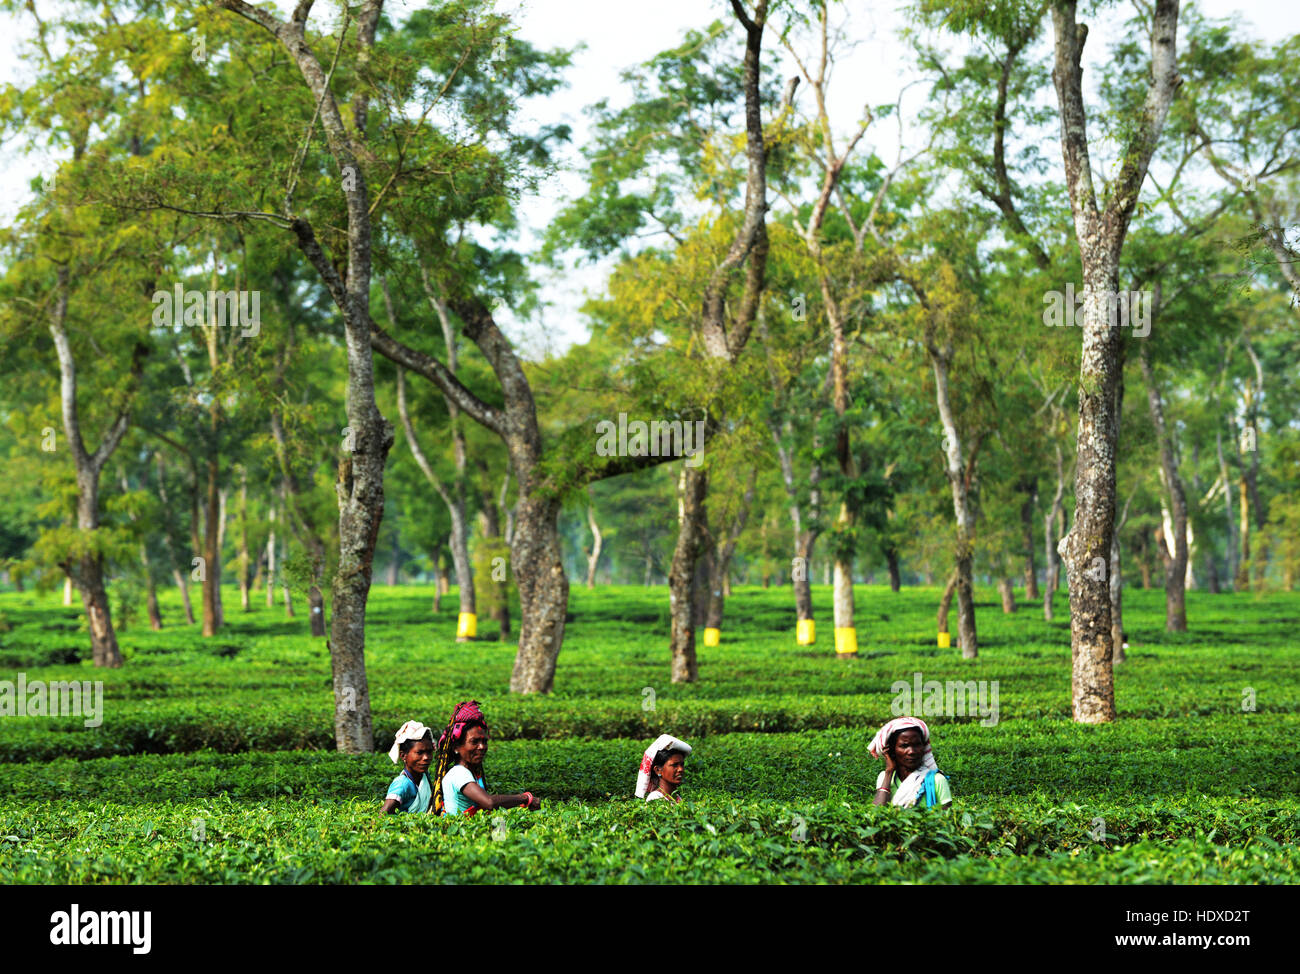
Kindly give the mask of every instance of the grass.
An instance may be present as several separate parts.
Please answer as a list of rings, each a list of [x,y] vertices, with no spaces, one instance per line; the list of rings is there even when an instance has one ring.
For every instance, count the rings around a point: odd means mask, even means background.
[[[383,754],[355,757],[332,752],[329,660],[324,645],[278,608],[244,613],[227,593],[227,628],[208,641],[181,625],[173,593],[164,593],[164,631],[134,626],[120,636],[127,664],[113,672],[91,668],[79,614],[49,595],[6,593],[0,603],[0,678],[104,680],[103,724],[89,729],[79,717],[4,717],[0,727],[0,881],[49,883],[480,882],[1290,882],[1300,880],[1300,780],[1293,744],[1300,729],[1300,693],[1295,684],[1300,595],[1189,595],[1190,634],[1164,633],[1163,592],[1126,592],[1129,661],[1116,669],[1117,723],[1087,728],[1070,721],[1069,631],[1062,597],[1053,624],[1033,605],[1003,616],[990,591],[977,591],[981,646],[976,662],[933,646],[934,590],[858,586],[859,659],[838,661],[825,637],[815,647],[797,647],[790,589],[741,588],[730,600],[720,648],[700,648],[700,682],[689,686],[669,683],[666,592],[659,588],[575,588],[554,695],[516,699],[505,692],[515,647],[492,640],[454,643],[455,606],[434,618],[426,588],[377,586],[372,593],[367,655],[377,751],[407,717],[440,726],[456,699],[482,700],[494,734],[486,774],[494,790],[532,789],[546,802],[541,813],[512,812],[460,821],[375,814],[394,767]],[[890,713],[894,683],[927,680],[997,680],[1000,718],[990,727],[976,715],[928,718],[939,763],[954,783],[955,805],[946,813],[876,808],[869,803],[876,770],[865,744]],[[664,729],[692,741],[684,806],[643,806],[628,798],[644,743]],[[830,590],[817,585],[813,598],[825,619]]]

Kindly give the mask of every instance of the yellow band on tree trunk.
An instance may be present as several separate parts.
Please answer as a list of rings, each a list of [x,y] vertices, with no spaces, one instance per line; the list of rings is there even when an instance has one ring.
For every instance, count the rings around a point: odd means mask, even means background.
[[[457,638],[472,638],[476,637],[476,613],[461,613],[458,615]]]
[[[720,631],[718,628],[706,627],[704,630],[704,645],[707,647],[715,647],[719,645],[720,639]]]
[[[857,653],[857,644],[856,629],[852,627],[836,627],[835,632],[835,646],[837,655],[853,655]]]
[[[815,620],[811,619],[800,619],[797,623],[797,643],[800,645],[811,645],[815,644],[816,637],[815,632]]]

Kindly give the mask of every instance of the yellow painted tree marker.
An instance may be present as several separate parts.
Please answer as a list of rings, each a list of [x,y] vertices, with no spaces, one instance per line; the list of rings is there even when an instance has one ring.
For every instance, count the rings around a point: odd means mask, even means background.
[[[815,620],[811,619],[800,619],[797,623],[797,643],[800,645],[811,645],[815,644]]]
[[[857,655],[857,644],[856,629],[852,627],[836,627],[835,632],[835,649],[838,656]]]
[[[460,613],[458,617],[457,638],[472,638],[476,637],[476,614],[472,613]]]
[[[715,647],[719,645],[720,639],[720,629],[709,627],[704,629],[704,645],[707,647]]]
[[[938,632],[937,642],[938,648],[950,648],[951,641],[950,632]]]

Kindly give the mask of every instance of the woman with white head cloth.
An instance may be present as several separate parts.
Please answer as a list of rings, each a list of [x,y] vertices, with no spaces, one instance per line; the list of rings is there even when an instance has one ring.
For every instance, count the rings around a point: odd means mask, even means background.
[[[901,807],[910,807],[923,803],[925,807],[949,807],[953,799],[947,778],[939,770],[931,749],[929,727],[919,718],[907,716],[894,719],[882,726],[869,744],[868,751],[873,757],[885,759],[885,768],[878,776],[874,805],[892,804]]]
[[[665,800],[680,802],[680,798],[675,793],[683,781],[685,757],[691,753],[691,746],[669,734],[662,734],[645,751],[638,772],[635,796],[646,801]]]
[[[404,765],[404,770],[389,786],[382,809],[383,814],[402,812],[425,813],[431,808],[432,791],[428,773],[434,747],[431,729],[416,720],[407,720],[397,732],[389,756],[392,761]]]

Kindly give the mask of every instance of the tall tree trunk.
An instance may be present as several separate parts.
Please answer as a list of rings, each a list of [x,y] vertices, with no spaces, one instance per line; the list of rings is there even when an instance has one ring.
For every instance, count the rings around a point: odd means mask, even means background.
[[[792,455],[782,439],[782,430],[790,431],[788,422],[783,428],[773,419],[768,425],[777,451],[781,474],[789,502],[788,510],[792,525],[795,544],[795,556],[792,566],[791,575],[796,611],[797,624],[796,633],[802,644],[812,644],[815,640],[815,628],[811,595],[812,555],[819,532],[817,525],[820,514],[820,490],[821,466],[814,460],[808,476],[809,496],[809,525],[806,530],[800,504],[799,487],[795,477]],[[814,414],[813,453],[820,448],[820,441],[816,428],[820,413]]]
[[[738,540],[745,527],[754,499],[758,471],[756,467],[751,469],[744,494],[740,499],[730,525],[721,526],[711,539],[712,559],[709,576],[711,580],[705,623],[706,628],[721,629],[725,606],[725,598],[730,596],[729,572]]]
[[[1151,30],[1151,66],[1145,103],[1133,117],[1118,173],[1108,185],[1109,197],[1099,209],[1091,171],[1082,81],[1081,56],[1088,29],[1076,23],[1076,0],[1058,0],[1051,8],[1055,39],[1055,62],[1052,74],[1059,106],[1062,153],[1083,272],[1085,295],[1079,391],[1078,447],[1075,483],[1076,509],[1072,528],[1061,544],[1068,574],[1072,636],[1072,711],[1076,723],[1101,723],[1115,720],[1111,611],[1107,573],[1116,511],[1115,481],[1117,421],[1114,411],[1119,328],[1111,326],[1111,300],[1118,293],[1118,272],[1125,236],[1178,83],[1176,43],[1179,0],[1155,0]]]
[[[72,597],[74,589],[72,579],[70,575],[65,575],[64,591],[63,596],[63,606],[72,606]]]
[[[315,638],[323,638],[326,634],[326,619],[324,606],[323,591],[318,584],[312,583],[307,590],[308,599],[311,635]]]
[[[1140,536],[1144,540],[1141,548],[1139,564],[1139,570],[1141,574],[1143,590],[1150,590],[1152,586],[1152,578],[1150,569],[1149,552],[1149,546],[1147,540],[1147,532],[1144,531]]]
[[[219,526],[220,522],[219,474],[218,458],[214,451],[209,453],[206,462],[205,516],[204,521],[203,550],[202,609],[203,620],[202,636],[214,636],[220,624],[218,613],[217,600],[219,596],[220,566]]]
[[[831,403],[836,415],[836,458],[842,477],[851,485],[860,472],[850,444],[851,430],[846,416],[849,404],[848,387],[848,345],[846,338],[849,301],[833,284],[853,262],[836,259],[834,269],[823,253],[822,234],[825,217],[837,195],[843,203],[841,180],[851,155],[867,129],[863,126],[837,151],[826,98],[831,37],[829,8],[822,6],[819,19],[821,50],[812,73],[801,62],[800,70],[810,86],[816,103],[815,131],[820,143],[816,156],[822,170],[821,187],[809,213],[803,235],[806,248],[813,261],[831,340],[830,373]],[[855,550],[852,541],[855,525],[861,516],[855,490],[846,487],[835,523],[832,578],[835,646],[837,656],[846,658],[858,655],[853,582]],[[862,255],[865,232],[853,231],[854,257]],[[848,288],[850,295],[858,284],[850,270]],[[794,88],[786,88],[785,103],[792,101]]]
[[[559,509],[541,466],[543,449],[535,402],[523,367],[483,301],[457,281],[449,291],[447,306],[463,322],[462,332],[476,344],[492,367],[501,391],[504,407],[490,406],[467,389],[439,361],[400,343],[371,321],[370,342],[381,354],[431,380],[475,421],[498,435],[505,442],[519,490],[511,545],[512,563],[524,615],[511,686],[512,693],[546,692],[551,689],[566,618],[568,583],[563,570],[557,520]],[[733,9],[746,29],[745,87],[748,173],[744,222],[729,253],[714,272],[704,293],[702,347],[711,358],[721,350],[732,362],[746,342],[762,290],[767,241],[765,231],[765,165],[759,85],[758,57],[767,3],[759,0],[754,19],[744,15],[738,3]],[[727,328],[726,287],[751,252],[738,312]],[[603,463],[587,471],[588,481],[651,465],[647,460],[638,464]],[[331,99],[322,74],[313,91],[327,104]],[[334,122],[332,112],[321,112],[328,134]],[[323,275],[328,275],[328,262],[322,257],[314,262]],[[340,164],[345,151],[331,140],[331,148]],[[268,14],[251,15],[274,21]],[[346,162],[356,165],[349,151]],[[362,18],[372,9],[367,3]]]
[[[714,558],[712,536],[709,529],[707,513],[707,495],[700,522],[701,546],[694,576],[692,595],[692,626],[697,629],[705,626],[711,594],[711,588],[714,575]]]
[[[503,536],[504,541],[508,546],[512,543],[514,531],[514,511],[506,502],[511,474],[507,467],[498,497],[497,505],[505,526]],[[496,612],[496,617],[499,627],[499,640],[506,641],[511,632],[509,585],[504,586],[501,600]],[[558,531],[558,514],[557,516],[557,533]]]
[[[274,606],[274,591],[276,567],[276,535],[275,531],[276,511],[275,505],[271,504],[268,518],[270,526],[269,530],[265,556],[266,562],[266,604],[269,609]]]
[[[832,573],[833,583],[832,603],[836,654],[840,657],[856,656],[857,650],[853,580],[854,553],[850,545],[842,539],[852,536],[857,514],[846,495],[841,501],[833,536],[836,540]],[[837,315],[832,315],[832,352],[831,359],[833,394],[832,403],[838,421],[836,439],[836,458],[842,477],[850,481],[858,475],[850,445],[850,433],[846,417],[848,405],[847,382],[847,349],[842,322]],[[824,297],[828,289],[823,281]]]
[[[121,665],[122,660],[111,618],[111,614],[103,577],[103,556],[85,554],[70,563],[70,570],[76,574],[76,587],[81,595],[92,643],[92,658],[95,666],[113,668]],[[78,505],[78,529],[87,533],[98,529],[98,484],[88,478],[79,470],[77,476],[79,496]]]
[[[250,574],[251,560],[248,543],[247,470],[241,464],[240,471],[240,485],[238,499],[237,565],[241,604],[241,609],[245,612],[251,611],[250,590]]]
[[[818,533],[812,530],[806,530],[799,535],[796,550],[796,557],[800,559],[799,570],[792,579],[795,600],[797,620],[813,620],[813,605],[811,595],[811,577],[812,571],[811,560],[813,549]]]
[[[588,497],[587,514],[588,524],[593,536],[592,546],[588,554],[587,565],[586,587],[590,590],[594,588],[596,572],[602,548],[602,537],[595,516],[589,492]]]
[[[437,615],[441,610],[441,597],[449,591],[442,554],[442,545],[438,545],[432,552],[430,556],[434,572],[434,593],[432,607],[432,612]]]
[[[936,618],[939,633],[949,633],[949,618],[951,602],[957,588],[959,580],[959,571],[955,566],[945,586],[939,605]]]
[[[225,549],[224,543],[228,520],[228,490],[223,487],[219,492],[219,508],[217,542],[217,549],[218,567],[222,568],[222,560]],[[219,576],[215,591],[216,616],[218,628],[224,627],[224,604],[222,590]]]
[[[1003,576],[998,578],[997,587],[1001,601],[1002,611],[1006,614],[1011,614],[1016,611],[1016,607],[1013,584],[1011,578]]]
[[[901,577],[898,551],[895,546],[891,545],[885,549],[890,581],[890,587],[892,592],[899,592],[901,588]]]
[[[703,467],[694,468],[684,465],[680,477],[678,492],[679,529],[669,575],[671,630],[671,683],[694,682],[699,678],[695,648],[695,567],[703,541],[703,523],[707,490],[707,474]]]
[[[1037,499],[1037,481],[1035,477],[1027,476],[1021,482],[1021,492],[1026,496],[1021,506],[1021,516],[1025,558],[1024,579],[1026,600],[1036,600],[1040,597],[1037,580],[1034,551],[1034,509]]]
[[[165,515],[161,518],[163,542],[172,571],[173,579],[180,593],[185,614],[188,625],[194,625],[196,620],[189,592],[189,574],[178,565],[176,551],[170,518]],[[166,465],[162,453],[158,452],[156,456],[156,465],[158,480],[158,494],[163,506],[164,510],[170,510],[171,506],[165,483]]]
[[[438,491],[448,508],[452,523],[451,546],[453,566],[458,582],[459,614],[477,615],[476,596],[468,545],[468,520],[466,511],[467,471],[468,456],[463,422],[460,417],[461,411],[454,397],[443,395],[448,414],[452,437],[455,471],[450,492]],[[448,374],[453,378],[457,375],[459,348],[446,300],[433,284],[425,263],[420,260],[419,269],[426,298],[435,311],[441,327],[447,354]],[[506,629],[502,630],[503,636],[508,629],[508,618]],[[389,300],[385,289],[385,299]]]
[[[950,344],[941,347],[927,336],[927,345],[936,382],[936,398],[944,435],[945,455],[945,470],[951,488],[956,526],[956,537],[954,557],[957,572],[958,626],[963,659],[971,659],[979,656],[973,597],[974,516],[970,494],[980,442],[977,437],[972,445],[969,457],[964,459],[962,445],[951,403],[949,387],[949,370],[953,352]]]
[[[401,553],[399,532],[395,529],[393,532],[393,543],[391,555],[389,563],[387,567],[387,585],[391,587],[398,585],[400,570],[400,559]]]
[[[1206,571],[1208,591],[1212,594],[1221,594],[1221,584],[1212,540],[1208,539],[1204,552],[1204,564]],[[1192,488],[1194,496],[1198,498],[1198,507],[1203,507],[1210,499],[1212,495],[1206,493],[1199,473],[1201,466],[1200,450],[1199,443],[1194,443],[1193,448],[1192,471]]]
[[[1204,559],[1205,568],[1207,575],[1207,586],[1209,593],[1217,595],[1222,593],[1222,584],[1218,572],[1215,556],[1213,550],[1207,546]]]
[[[569,594],[569,583],[563,567],[558,529],[559,502],[537,496],[532,483],[532,471],[527,475],[520,474],[520,494],[516,512],[516,526],[511,546],[511,558],[520,599],[521,617],[519,647],[509,688],[515,693],[550,692],[553,687],[556,662],[563,639]]]
[[[194,625],[196,620],[189,592],[188,575],[182,570],[178,568],[173,568],[173,579],[180,593],[185,614],[187,625]]]
[[[706,358],[733,365],[747,343],[765,287],[768,244],[766,225],[766,148],[764,143],[760,83],[760,58],[768,5],[767,0],[757,0],[751,19],[736,0],[732,10],[746,32],[746,49],[743,62],[745,101],[747,171],[743,220],[724,259],[715,267],[703,292],[700,328],[701,345]],[[672,682],[693,682],[698,678],[691,599],[697,563],[703,541],[702,526],[709,476],[702,467],[686,467],[680,493],[678,537],[670,570],[671,658]],[[729,321],[727,287],[742,265],[745,273],[744,287]],[[706,443],[718,429],[718,419],[711,415],[706,422]]]
[[[92,658],[95,666],[113,668],[121,666],[122,660],[111,618],[110,610],[102,572],[102,558],[87,555],[72,564],[79,575],[77,587],[81,594],[92,644]],[[79,512],[79,525],[83,521]]]
[[[460,618],[477,615],[476,592],[468,546],[468,533],[464,484],[464,463],[466,458],[463,435],[453,438],[456,443],[458,474],[450,492],[435,473],[420,444],[410,417],[406,394],[405,371],[399,364],[397,368],[397,384],[399,412],[404,431],[413,456],[426,479],[441,499],[449,512],[452,527],[450,541],[454,571],[457,577]],[[456,642],[467,642],[472,638],[468,635],[461,635],[463,630],[458,619]],[[385,280],[384,293],[389,309],[389,318],[393,318],[392,304]]]
[[[505,400],[504,410],[486,404],[453,378],[442,363],[395,340],[376,325],[372,325],[372,345],[386,357],[432,381],[481,425],[497,434],[506,445],[512,471],[519,485],[510,550],[511,568],[520,597],[522,619],[517,653],[510,685],[512,693],[548,692],[552,689],[556,662],[563,638],[569,588],[562,564],[558,525],[559,505],[546,489],[541,466],[543,447],[534,398],[521,363],[485,305],[475,295],[459,294],[447,304],[463,323],[463,331],[478,346],[494,370]],[[484,509],[496,516],[496,506],[486,497]]]
[[[61,563],[60,567],[72,578],[81,595],[91,639],[94,666],[115,668],[121,666],[122,658],[113,626],[103,575],[103,557],[90,542],[99,528],[98,496],[100,475],[104,464],[120,444],[128,426],[130,397],[104,434],[99,446],[93,453],[88,453],[82,434],[77,399],[77,372],[66,329],[70,273],[66,265],[58,265],[56,271],[56,300],[49,327],[54,341],[60,369],[60,401],[65,437],[75,465],[77,496],[77,528],[83,540],[82,553]],[[133,356],[132,385],[139,379],[144,348],[138,345]]]
[[[153,631],[160,631],[163,627],[157,595],[156,585],[146,545],[141,542],[140,549],[142,564],[145,573],[147,611],[150,627]]]
[[[284,605],[286,618],[295,618],[292,594],[287,573],[282,569],[280,575],[282,600]],[[280,562],[282,567],[287,557],[288,547],[288,542],[286,538],[282,543],[280,551]]]
[[[1109,594],[1111,603],[1112,623],[1112,644],[1114,648],[1113,663],[1121,663],[1126,661],[1126,639],[1123,623],[1123,581],[1121,557],[1120,532],[1126,522],[1131,503],[1136,492],[1136,488],[1126,501],[1123,509],[1119,516],[1113,533],[1109,564]]]
[[[281,472],[281,496],[290,515],[287,519],[294,535],[307,551],[311,564],[312,573],[308,588],[309,622],[312,638],[324,638],[326,630],[326,624],[321,586],[326,566],[326,549],[309,504],[304,496],[304,489],[290,465],[287,442],[279,409],[271,409],[270,424],[278,462]],[[293,617],[292,605],[287,603],[287,615]],[[288,592],[287,578],[284,590]]]
[[[1223,486],[1227,543],[1226,548],[1226,576],[1229,584],[1232,585],[1236,574],[1236,555],[1238,542],[1232,498],[1232,479],[1229,472],[1222,443],[1222,429],[1216,429],[1216,450],[1220,476]]]
[[[1065,484],[1064,459],[1059,442],[1055,445],[1056,463],[1056,483],[1052,503],[1044,518],[1045,542],[1045,558],[1044,617],[1046,621],[1052,621],[1054,596],[1059,586],[1061,562],[1057,544],[1064,532],[1057,528],[1063,523],[1064,515],[1063,497]]]
[[[709,574],[710,582],[704,620],[704,628],[721,630],[724,615],[727,593],[725,587],[725,581],[730,559],[725,557],[723,553],[715,548]]]
[[[1234,588],[1238,591],[1249,591],[1251,586],[1250,582],[1251,536],[1250,499],[1252,492],[1248,487],[1246,470],[1244,463],[1238,486],[1239,508],[1240,508],[1238,532],[1240,547]]]
[[[1254,527],[1258,535],[1258,541],[1254,555],[1256,589],[1262,591],[1264,587],[1269,555],[1268,547],[1267,512],[1258,491],[1259,454],[1257,445],[1258,433],[1258,409],[1263,393],[1264,371],[1248,334],[1243,334],[1242,342],[1255,370],[1255,384],[1247,386],[1246,413],[1246,424],[1250,434],[1249,444],[1250,463],[1248,469],[1242,456],[1243,485],[1254,513]],[[1287,276],[1294,280],[1294,270]]]
[[[1126,661],[1122,608],[1122,585],[1121,552],[1118,527],[1113,534],[1109,563],[1109,593],[1111,601],[1111,616],[1113,655],[1113,663],[1118,664]]]
[[[1092,293],[1085,303],[1085,323],[1075,490],[1076,506],[1074,525],[1058,545],[1067,572],[1072,638],[1072,706],[1075,722],[1100,723],[1115,720],[1110,588],[1108,576],[1115,516],[1115,456],[1113,451],[1118,425],[1114,409],[1118,329],[1109,329],[1098,295],[1118,290],[1117,267],[1101,261],[1085,268],[1085,281]]]
[[[488,490],[483,490],[479,511],[481,533],[484,543],[493,547],[499,546],[504,540],[501,522],[501,510]],[[499,626],[499,639],[504,642],[509,632],[509,618],[508,599],[509,587],[508,582],[498,588],[493,587],[493,596],[490,600],[492,607],[492,616]],[[487,464],[479,460],[485,476],[487,472]]]
[[[1108,555],[1108,592],[1111,614],[1112,665],[1126,661],[1122,621],[1123,579],[1121,568],[1121,554],[1120,535],[1133,495],[1131,494],[1122,514],[1117,517],[1112,533],[1110,549]],[[1125,336],[1121,333],[1117,355],[1114,411],[1115,419],[1115,437],[1113,445],[1115,456],[1119,456],[1123,414],[1123,402],[1125,389],[1124,376],[1127,347]],[[1144,342],[1142,348],[1144,354],[1147,346]],[[1158,297],[1155,304],[1159,304]]]
[[[1175,455],[1173,441],[1165,420],[1163,398],[1156,382],[1150,360],[1149,344],[1141,341],[1139,358],[1148,396],[1148,401],[1159,449],[1164,483],[1170,500],[1173,541],[1172,552],[1163,529],[1157,536],[1157,549],[1165,568],[1166,630],[1172,632],[1187,632],[1185,589],[1188,560],[1188,511],[1183,484]],[[1158,312],[1160,288],[1157,284],[1155,304]]]
[[[1251,494],[1251,505],[1255,514],[1255,524],[1258,540],[1254,556],[1255,572],[1255,586],[1257,591],[1264,591],[1266,584],[1266,577],[1270,556],[1270,536],[1266,529],[1267,513],[1258,490],[1258,453],[1252,453],[1252,473],[1248,483],[1248,488]]]
[[[318,242],[311,223],[299,216],[291,223],[299,248],[321,276],[343,318],[347,365],[346,413],[352,448],[339,464],[336,491],[339,508],[339,560],[332,584],[330,648],[335,706],[334,721],[336,747],[342,753],[369,753],[374,749],[369,692],[364,660],[365,610],[372,578],[373,557],[384,506],[383,471],[394,437],[393,427],[380,413],[375,401],[369,305],[372,276],[370,198],[364,170],[353,148],[366,139],[369,103],[363,87],[353,99],[350,115],[354,131],[349,131],[330,87],[328,77],[306,39],[305,22],[311,5],[300,4],[292,20],[280,21],[270,12],[230,0],[219,3],[271,32],[295,61],[315,100],[325,139],[338,171],[352,177],[343,183],[347,217],[346,258],[342,275]],[[357,16],[355,70],[363,77],[367,71],[382,4],[379,0],[365,0]]]

